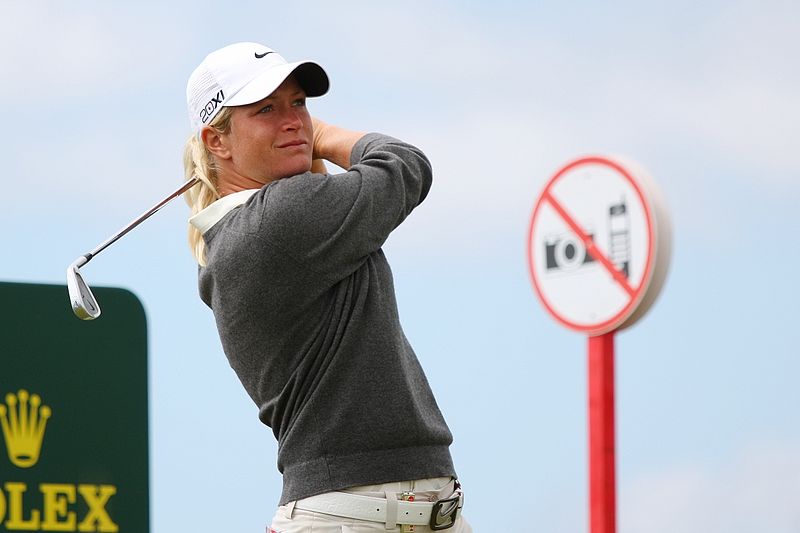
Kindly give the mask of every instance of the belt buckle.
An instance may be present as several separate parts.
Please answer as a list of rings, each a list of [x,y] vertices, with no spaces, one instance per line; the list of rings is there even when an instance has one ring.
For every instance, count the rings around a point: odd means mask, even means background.
[[[434,505],[431,515],[430,522],[430,528],[435,531],[448,529],[454,526],[458,516],[458,512],[461,508],[462,493],[458,489],[456,495],[450,498],[437,501]]]

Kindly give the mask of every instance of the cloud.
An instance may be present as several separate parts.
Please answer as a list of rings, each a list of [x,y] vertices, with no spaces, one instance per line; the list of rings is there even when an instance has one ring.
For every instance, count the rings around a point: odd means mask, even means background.
[[[767,443],[762,442],[745,449],[733,460],[715,465],[690,464],[624,481],[620,493],[619,505],[620,531],[634,533],[750,533],[754,531],[768,531],[772,533],[793,533],[800,530],[800,506],[796,503],[800,490],[800,446],[777,442]]]
[[[6,129],[3,142],[8,154],[5,169],[9,178],[5,192],[15,199],[9,210],[13,211],[35,202],[45,208],[62,209],[69,205],[70,217],[92,219],[100,212],[131,217],[179,185],[182,179],[181,149],[189,128],[184,108],[183,89],[188,66],[201,52],[188,53],[188,20],[177,24],[164,5],[87,2],[59,3],[32,1],[4,3],[4,16],[0,24],[0,64],[5,82],[0,87],[0,99],[10,104],[4,115],[15,130]]]
[[[381,96],[364,103],[392,116],[392,127],[401,126],[397,135],[420,143],[432,158],[438,179],[428,204],[417,214],[427,226],[444,229],[427,233],[424,239],[441,242],[444,237],[474,244],[523,229],[542,183],[568,159],[588,153],[617,153],[638,160],[663,187],[677,232],[712,244],[730,240],[759,221],[753,213],[753,195],[788,214],[793,200],[800,198],[800,168],[794,146],[800,135],[800,75],[791,52],[800,48],[800,36],[792,25],[800,16],[800,6],[790,2],[738,2],[706,9],[688,4],[680,16],[632,9],[631,19],[625,27],[593,25],[576,18],[572,26],[552,28],[531,9],[503,22],[439,5],[413,23],[411,10],[401,13],[383,5],[381,17],[395,21],[391,26],[363,24],[367,41],[399,41],[402,45],[360,47],[352,67],[375,75],[359,81]],[[415,23],[422,37],[411,39],[398,30]],[[613,7],[603,13],[613,20]]]
[[[310,28],[347,22],[360,31],[338,33],[335,46],[324,47],[305,40],[297,47],[310,51],[337,75],[333,93],[326,100],[337,103],[341,125],[379,129],[421,145],[432,159],[438,180],[429,201],[409,222],[439,229],[427,232],[421,243],[434,246],[448,238],[465,245],[490,241],[501,233],[522,243],[531,209],[544,181],[569,158],[594,152],[619,153],[638,160],[662,183],[676,223],[688,228],[703,226],[710,235],[732,234],[731,208],[719,199],[736,182],[782,201],[800,195],[794,140],[800,137],[800,77],[790,64],[789,50],[800,49],[800,36],[791,28],[799,9],[790,2],[730,4],[701,14],[688,3],[681,15],[669,20],[647,10],[631,10],[631,23],[620,29],[576,19],[568,25],[540,9],[503,6],[503,14],[473,5],[417,3],[400,7],[366,2],[345,15],[340,5],[316,4]],[[35,181],[52,173],[54,161],[80,175],[70,178],[60,171],[49,191],[124,200],[144,205],[180,181],[180,149],[187,127],[180,94],[189,63],[213,46],[184,35],[191,24],[153,4],[144,9],[123,5],[10,2],[0,35],[0,65],[10,80],[25,80],[0,86],[0,98],[41,113],[39,129],[58,133],[14,140],[20,146],[8,168]],[[103,118],[65,112],[71,105],[110,109]],[[160,113],[129,98],[156,94]],[[159,120],[164,124],[138,139],[131,133]],[[298,41],[289,28],[275,32],[278,41]],[[131,192],[110,183],[140,182]],[[607,8],[604,20],[615,17],[615,8]]]
[[[143,84],[143,72],[153,81],[174,66],[183,49],[185,25],[169,25],[156,6],[146,9],[137,8],[136,4],[116,4],[76,2],[60,3],[35,1],[25,2],[4,2],[4,14],[0,27],[0,64],[5,82],[0,87],[0,98],[18,105],[32,104],[45,105],[73,100],[76,96],[98,95],[134,83]]]
[[[667,150],[697,150],[709,160],[727,160],[744,168],[749,176],[777,189],[797,191],[800,184],[794,146],[800,133],[800,79],[792,51],[800,49],[800,37],[795,22],[800,16],[797,2],[741,2],[726,4],[708,12],[687,5],[686,14],[671,19],[650,10],[631,10],[629,25],[609,27],[576,19],[571,26],[554,31],[534,8],[509,14],[517,17],[501,24],[475,10],[469,12],[455,5],[423,8],[427,16],[419,17],[419,9],[395,9],[387,6],[375,7],[360,14],[366,20],[393,20],[391,25],[364,24],[362,38],[370,42],[395,42],[394,46],[358,46],[353,63],[359,68],[368,65],[371,76],[402,85],[406,93],[424,88],[431,91],[431,99],[446,98],[448,105],[469,114],[489,108],[502,115],[505,110],[516,110],[518,119],[537,140],[543,135],[559,144],[570,141],[576,149],[624,145],[638,151]],[[444,140],[464,130],[463,122],[436,124]],[[607,18],[613,18],[614,8],[603,10]],[[412,39],[406,32],[408,27],[417,28]],[[514,116],[502,118],[513,127]]]

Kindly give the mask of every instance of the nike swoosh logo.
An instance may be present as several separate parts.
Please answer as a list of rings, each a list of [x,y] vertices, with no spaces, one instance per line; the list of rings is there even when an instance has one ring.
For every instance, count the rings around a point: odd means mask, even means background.
[[[451,504],[445,511],[443,507],[439,509],[439,510],[435,517],[435,522],[437,526],[440,526],[449,523],[454,522],[454,518],[453,514],[459,502],[457,501]]]
[[[254,53],[255,57],[255,58],[259,59],[262,58],[271,53],[274,53],[271,51],[261,54],[257,53]]]

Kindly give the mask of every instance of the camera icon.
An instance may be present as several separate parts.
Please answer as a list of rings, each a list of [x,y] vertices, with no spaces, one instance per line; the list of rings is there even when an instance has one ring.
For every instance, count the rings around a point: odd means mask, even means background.
[[[546,237],[545,242],[545,247],[546,269],[549,271],[562,271],[567,272],[572,271],[586,264],[596,261],[587,251],[582,240],[574,234],[570,232]],[[593,234],[589,233],[588,236],[590,240],[594,240]]]

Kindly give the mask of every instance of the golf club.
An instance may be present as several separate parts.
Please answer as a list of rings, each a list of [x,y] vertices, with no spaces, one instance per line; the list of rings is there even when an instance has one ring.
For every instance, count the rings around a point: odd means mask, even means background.
[[[76,316],[83,320],[92,320],[97,318],[101,312],[99,305],[89,287],[78,270],[95,256],[133,229],[156,212],[167,203],[188,190],[200,181],[196,178],[192,178],[175,191],[126,226],[113,236],[89,252],[76,259],[67,269],[67,285],[73,311]]]

